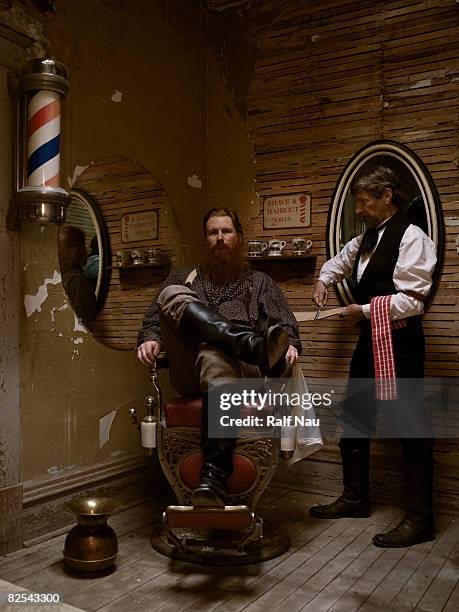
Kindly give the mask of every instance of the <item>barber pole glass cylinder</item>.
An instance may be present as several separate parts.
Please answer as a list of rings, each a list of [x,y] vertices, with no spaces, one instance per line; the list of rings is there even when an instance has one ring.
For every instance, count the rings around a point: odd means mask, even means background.
[[[61,111],[60,94],[53,91],[42,90],[35,92],[28,102],[28,110],[27,133],[28,137],[27,150],[27,186],[31,187],[38,186],[59,186],[60,180],[60,137]]]
[[[28,64],[20,81],[20,86],[24,99],[24,113],[26,120],[25,133],[27,158],[24,162],[25,171],[22,172],[24,186],[18,190],[16,196],[20,209],[22,221],[30,221],[45,224],[49,222],[62,223],[65,219],[65,211],[70,199],[69,194],[60,186],[60,141],[61,119],[61,102],[69,90],[66,70],[63,64],[51,59],[36,59]]]

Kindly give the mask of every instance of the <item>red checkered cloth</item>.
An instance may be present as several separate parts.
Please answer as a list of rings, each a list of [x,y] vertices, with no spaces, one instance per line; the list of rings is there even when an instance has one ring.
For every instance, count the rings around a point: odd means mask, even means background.
[[[392,335],[392,329],[396,329],[406,327],[406,321],[402,320],[391,322],[390,317],[390,313],[391,295],[373,297],[370,304],[371,324],[372,328],[373,350],[375,367],[376,399],[381,400],[397,400],[396,370],[393,350]]]

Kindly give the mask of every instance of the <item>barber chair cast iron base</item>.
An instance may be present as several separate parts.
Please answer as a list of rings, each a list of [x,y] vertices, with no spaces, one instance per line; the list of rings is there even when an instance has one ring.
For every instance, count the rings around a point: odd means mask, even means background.
[[[233,456],[234,472],[228,480],[228,501],[225,507],[194,507],[191,503],[191,493],[199,483],[199,475],[203,462],[200,446],[201,398],[176,398],[162,404],[160,391],[157,382],[157,373],[155,368],[150,371],[156,397],[155,406],[157,419],[156,440],[159,460],[163,471],[177,498],[177,505],[168,506],[163,514],[163,526],[153,530],[150,540],[153,548],[162,554],[175,559],[194,563],[220,565],[239,565],[262,562],[283,554],[290,546],[290,540],[282,531],[256,514],[255,510],[260,497],[268,485],[274,473],[279,455],[280,443],[278,438],[253,438],[239,439]],[[152,413],[152,398],[147,398],[148,411]],[[165,359],[158,361],[158,367],[164,367]]]

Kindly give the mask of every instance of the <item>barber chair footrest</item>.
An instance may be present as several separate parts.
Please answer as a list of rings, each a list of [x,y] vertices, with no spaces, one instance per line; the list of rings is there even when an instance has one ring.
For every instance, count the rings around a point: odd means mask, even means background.
[[[164,530],[153,530],[150,540],[153,548],[160,553],[172,558],[194,563],[220,565],[241,565],[260,562],[273,558],[288,550],[291,541],[278,528],[268,523],[264,523],[262,518],[257,516],[246,506],[226,506],[222,508],[196,508],[192,506],[169,506],[163,514]]]
[[[184,550],[194,548],[199,550],[203,548],[217,549],[221,551],[230,550],[242,555],[246,542],[261,539],[262,535],[262,519],[256,517],[246,505],[239,506],[211,507],[207,508],[190,506],[169,506],[163,514],[163,522],[171,543]]]
[[[163,515],[163,522],[165,527],[174,528],[200,528],[230,530],[243,530],[253,527],[255,516],[246,505],[241,505],[237,506],[211,507],[179,506],[168,506]]]

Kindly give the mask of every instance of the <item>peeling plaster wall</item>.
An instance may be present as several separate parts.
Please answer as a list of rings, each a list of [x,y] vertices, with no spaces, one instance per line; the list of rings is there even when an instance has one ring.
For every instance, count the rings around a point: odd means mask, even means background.
[[[85,11],[78,1],[56,0],[58,17],[42,18],[45,39],[43,44],[51,55],[64,62],[69,72],[71,90],[64,104],[62,140],[62,183],[68,188],[67,177],[73,177],[76,168],[102,158],[123,155],[136,159],[156,176],[168,193],[177,213],[186,256],[192,261],[200,251],[200,236],[192,222],[203,215],[206,174],[205,150],[205,24],[198,4],[181,1],[85,1]],[[23,226],[20,234],[22,273],[20,306],[21,338],[22,479],[29,485],[77,470],[82,467],[135,453],[139,448],[138,433],[131,424],[126,410],[133,405],[143,415],[143,398],[151,389],[146,370],[137,363],[132,353],[105,348],[77,323],[61,285],[57,252],[57,226],[39,227]]]

